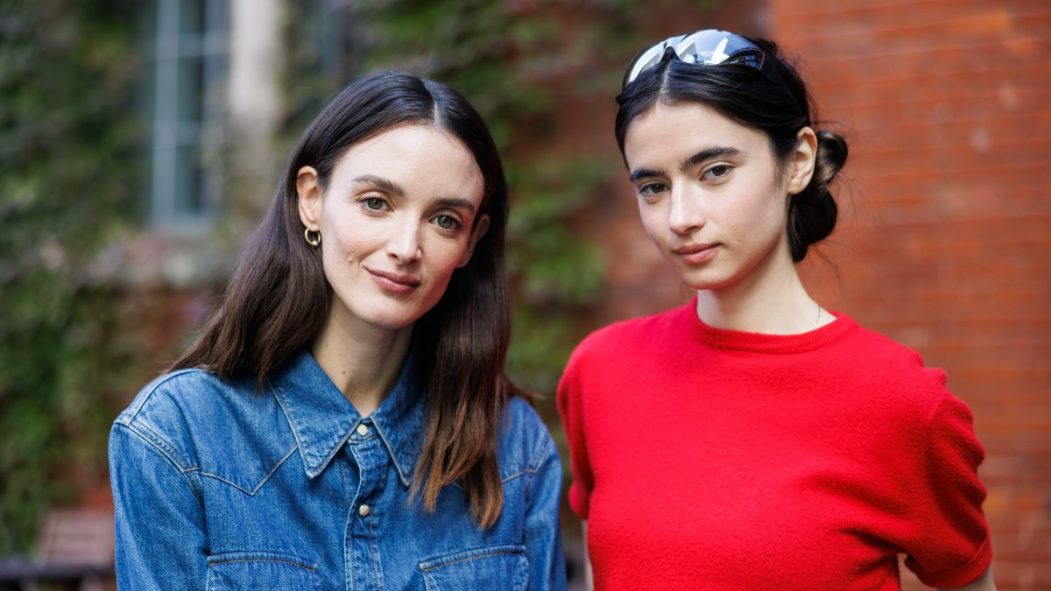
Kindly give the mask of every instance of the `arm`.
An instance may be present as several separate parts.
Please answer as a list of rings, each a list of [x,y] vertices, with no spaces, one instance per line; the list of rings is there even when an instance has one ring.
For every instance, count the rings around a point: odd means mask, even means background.
[[[539,465],[533,479],[525,526],[526,546],[528,554],[530,577],[529,590],[564,591],[566,587],[566,574],[559,519],[559,505],[561,493],[562,468],[554,443],[545,432],[544,458]]]
[[[985,452],[973,431],[973,416],[965,404],[946,392],[918,442],[922,444],[909,487],[913,492],[902,545],[908,557],[904,563],[929,587],[943,589],[959,588],[977,590],[994,588],[989,570],[993,554],[988,525],[981,508],[987,492],[977,473]]]
[[[586,591],[593,591],[594,589],[593,571],[589,555],[587,549],[587,521],[583,519],[581,523],[582,535],[582,543],[584,547],[584,563],[585,585]]]
[[[207,541],[202,507],[188,479],[196,474],[182,471],[160,450],[128,426],[118,423],[112,429],[109,442],[110,473],[115,507],[116,533],[116,570],[119,589],[196,589],[205,586],[207,562]]]
[[[996,591],[996,587],[993,578],[991,568],[986,570],[980,578],[974,582],[964,587],[954,588],[957,591]],[[948,591],[947,589],[940,591]]]

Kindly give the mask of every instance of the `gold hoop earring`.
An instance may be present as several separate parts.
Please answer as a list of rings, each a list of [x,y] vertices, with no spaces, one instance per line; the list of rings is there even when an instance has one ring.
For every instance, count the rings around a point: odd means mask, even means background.
[[[304,239],[311,247],[316,248],[320,245],[321,241],[321,234],[319,230],[311,230],[310,228],[306,228],[304,232]]]

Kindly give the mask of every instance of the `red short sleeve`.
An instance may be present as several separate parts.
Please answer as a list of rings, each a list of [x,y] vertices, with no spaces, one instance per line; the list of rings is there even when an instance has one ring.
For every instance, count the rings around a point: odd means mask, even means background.
[[[921,467],[925,471],[919,479],[923,493],[917,495],[914,506],[915,538],[911,545],[904,548],[908,554],[907,565],[926,584],[933,587],[961,587],[976,581],[989,567],[992,557],[988,527],[981,508],[987,492],[977,475],[977,470],[984,458],[984,451],[974,432],[972,414],[963,402],[947,393],[928,427],[926,451]]]
[[[569,504],[576,515],[585,521],[588,517],[590,496],[593,486],[593,476],[588,455],[585,433],[583,405],[584,394],[582,385],[584,369],[579,350],[570,359],[558,386],[557,399],[558,410],[562,420],[569,448],[571,479],[568,495]]]

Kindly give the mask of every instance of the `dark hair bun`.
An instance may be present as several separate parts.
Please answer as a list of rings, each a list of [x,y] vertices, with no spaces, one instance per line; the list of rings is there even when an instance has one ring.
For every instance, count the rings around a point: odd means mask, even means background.
[[[838,214],[838,207],[829,189],[830,185],[845,164],[849,153],[846,141],[840,135],[827,131],[821,131],[817,133],[818,142],[814,173],[808,186],[801,192],[791,197],[788,226],[792,261],[799,262],[805,257],[809,246],[827,237],[834,229]]]
[[[818,145],[816,159],[815,175],[823,185],[828,186],[844,166],[847,160],[849,151],[846,141],[836,133],[828,131],[817,131]]]

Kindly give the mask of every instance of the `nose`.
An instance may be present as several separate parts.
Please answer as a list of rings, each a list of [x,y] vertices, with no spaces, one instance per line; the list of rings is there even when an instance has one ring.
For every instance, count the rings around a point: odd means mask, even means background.
[[[685,236],[702,227],[706,219],[701,201],[701,196],[681,188],[673,187],[670,197],[670,205],[668,213],[668,226],[673,233]]]
[[[402,265],[410,264],[420,259],[422,253],[419,238],[420,226],[419,222],[407,220],[393,228],[392,234],[387,242],[386,251],[388,255]]]

